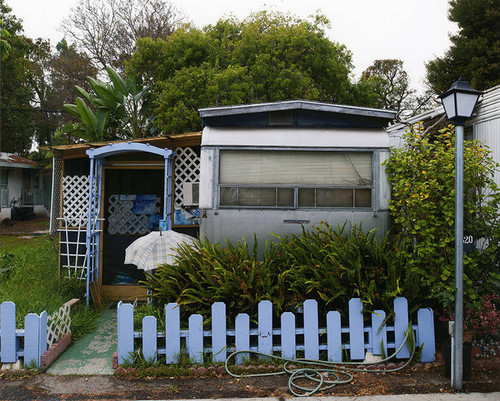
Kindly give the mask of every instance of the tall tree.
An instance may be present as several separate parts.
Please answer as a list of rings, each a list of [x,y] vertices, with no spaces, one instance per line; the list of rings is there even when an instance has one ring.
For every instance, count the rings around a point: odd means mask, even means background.
[[[321,15],[305,20],[284,13],[264,11],[252,14],[243,21],[232,18],[219,20],[215,25],[206,27],[202,30],[188,26],[178,30],[166,40],[143,39],[138,41],[137,50],[131,59],[130,72],[136,75],[142,75],[153,85],[156,96],[156,125],[167,134],[200,129],[197,109],[202,107],[284,100],[296,98],[352,104],[356,102],[356,91],[352,90],[349,75],[352,69],[351,54],[343,45],[331,41],[326,37],[324,29],[328,26],[328,20]]]
[[[28,78],[34,94],[33,103],[37,112],[34,115],[35,135],[38,145],[45,145],[52,141],[55,130],[72,120],[71,115],[64,111],[63,105],[74,100],[76,85],[89,89],[87,77],[95,77],[97,73],[89,58],[77,51],[74,45],[69,46],[64,39],[56,45],[56,52],[52,53],[50,42],[37,39],[30,49],[29,58],[30,65]]]
[[[390,109],[396,111],[398,118],[402,114],[407,114],[409,110],[413,108],[415,100],[415,90],[410,87],[409,79],[408,75],[403,66],[403,61],[394,59],[386,59],[384,60],[375,60],[372,66],[368,67],[362,74],[362,79],[370,85],[377,96],[377,107],[385,109]]]
[[[443,57],[438,57],[426,64],[428,85],[437,93],[442,93],[448,89],[452,83],[460,77],[470,82],[473,87],[479,90],[484,90],[493,86],[500,84],[500,0],[450,0],[448,19],[458,24],[459,30],[457,34],[450,37],[452,44],[449,49]]]
[[[0,19],[3,23],[2,44],[2,57],[0,65],[0,151],[27,155],[31,146],[31,140],[34,130],[33,117],[34,109],[31,104],[32,96],[32,91],[28,81],[29,69],[28,57],[30,52],[31,42],[22,35],[22,26],[21,21],[11,14],[11,8],[6,5],[4,0],[0,0]]]
[[[129,59],[135,48],[135,43],[138,38],[149,37],[155,40],[167,38],[184,20],[184,16],[173,4],[163,0],[80,0],[79,4],[71,10],[70,16],[64,19],[62,25],[62,30],[71,40],[75,42],[78,48],[91,56],[97,67],[103,72],[108,65],[123,71],[124,61]]]

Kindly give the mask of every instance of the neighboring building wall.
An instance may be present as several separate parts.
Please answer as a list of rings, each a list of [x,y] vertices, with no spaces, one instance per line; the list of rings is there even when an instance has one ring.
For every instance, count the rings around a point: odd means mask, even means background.
[[[484,142],[490,149],[495,162],[500,163],[500,86],[499,86],[485,92],[482,100],[476,110],[475,117],[468,122],[472,125],[474,138]],[[498,170],[495,179],[496,183],[500,186],[500,173]]]
[[[24,169],[18,168],[8,168],[2,167],[8,171],[8,194],[7,207],[2,207],[0,211],[0,220],[7,218],[11,219],[11,211],[10,202],[14,199],[18,201],[21,199],[21,193],[23,173]],[[15,204],[19,206],[19,203]]]
[[[303,227],[308,228],[322,221],[335,225],[340,224],[362,224],[363,229],[368,230],[375,228],[381,233],[385,233],[389,226],[388,200],[390,195],[390,189],[382,162],[388,157],[389,137],[383,129],[357,129],[327,128],[323,129],[289,128],[223,128],[205,127],[202,139],[200,187],[201,236],[205,235],[213,242],[227,240],[237,242],[243,237],[251,244],[255,233],[261,246],[268,239],[274,239],[273,234],[281,235],[291,233],[300,233]],[[267,208],[221,207],[219,188],[219,152],[228,149],[272,151],[351,152],[368,152],[372,154],[372,194],[370,207],[308,208]]]
[[[31,174],[33,170],[31,167],[25,168],[15,168],[1,167],[8,171],[8,196],[7,207],[2,207],[0,211],[0,220],[7,218],[11,219],[12,209],[9,204],[13,199],[16,201],[15,205],[16,207],[25,206],[33,207],[33,213],[38,217],[49,217],[49,201],[44,197],[45,190],[50,190],[50,176],[46,174],[39,174],[39,188],[35,189],[31,188],[23,188],[23,176],[27,171]],[[31,202],[26,202],[27,199],[31,199]]]

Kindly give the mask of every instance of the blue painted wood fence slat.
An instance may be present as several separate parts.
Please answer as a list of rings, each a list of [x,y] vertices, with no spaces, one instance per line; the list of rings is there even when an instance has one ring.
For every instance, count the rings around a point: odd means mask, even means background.
[[[258,306],[258,348],[259,352],[266,354],[272,354],[272,347],[273,343],[272,338],[272,332],[273,328],[272,323],[272,303],[269,301],[261,301]]]
[[[349,324],[350,352],[350,356],[352,360],[360,360],[364,359],[365,355],[364,338],[364,329],[363,316],[362,312],[363,306],[360,298],[354,298],[349,301]]]
[[[196,314],[189,317],[189,322],[188,353],[191,360],[196,363],[203,363],[203,319],[202,315]]]
[[[179,306],[175,303],[170,303],[165,306],[166,332],[165,331],[166,358],[167,364],[175,363],[180,353],[180,311]]]
[[[35,364],[36,366],[40,366],[39,342],[40,340],[40,319],[38,315],[31,313],[25,316],[24,357],[24,361],[25,365],[30,364]]]
[[[290,312],[286,312],[281,315],[281,356],[284,358],[292,359],[296,358],[296,334],[295,315]]]
[[[250,318],[248,314],[238,314],[235,321],[235,345],[236,351],[245,351],[250,350]],[[236,358],[236,364],[242,364],[244,360],[248,355],[243,354],[239,354]]]
[[[417,313],[417,318],[418,324],[417,329],[419,340],[419,344],[423,344],[421,356],[421,362],[433,362],[435,357],[435,347],[434,326],[434,322],[432,309],[428,308],[422,308]]]
[[[217,302],[212,305],[212,350],[213,360],[216,362],[224,362],[226,359],[226,305],[222,302]]]
[[[1,346],[0,350],[2,363],[14,363],[17,361],[16,350],[16,308],[14,302],[4,302],[1,306],[0,314]]]
[[[341,322],[341,314],[337,311],[331,311],[327,313],[327,341],[328,357],[328,361],[337,362],[342,362],[342,345]]]
[[[372,316],[372,327],[373,355],[383,355],[387,356],[387,329],[384,323],[386,316],[385,312],[381,310],[375,310]],[[383,323],[385,326],[381,327]]]
[[[366,329],[369,341],[365,341],[363,306],[359,297],[349,301],[349,326],[344,329],[341,325],[341,314],[335,311],[328,312],[326,318],[326,328],[319,328],[318,306],[316,301],[308,300],[304,302],[304,328],[296,327],[295,315],[290,312],[283,313],[280,318],[280,329],[273,328],[272,306],[269,301],[262,301],[258,307],[257,329],[250,329],[250,316],[246,314],[236,315],[235,330],[226,330],[226,307],[224,303],[219,302],[212,304],[212,326],[209,332],[203,330],[203,319],[201,315],[192,315],[189,319],[189,330],[180,331],[180,307],[173,303],[165,306],[166,320],[166,331],[165,335],[167,363],[176,363],[180,350],[180,338],[186,336],[186,346],[192,360],[201,363],[205,353],[211,353],[213,362],[225,362],[228,344],[234,344],[237,351],[258,350],[271,354],[275,351],[288,358],[295,358],[297,350],[304,350],[306,359],[319,359],[319,349],[327,349],[327,360],[341,362],[343,358],[343,348],[349,349],[351,360],[363,360],[367,349],[378,355],[382,353],[381,344],[383,344],[383,352],[388,356],[388,350],[400,345],[409,322],[407,303],[406,299],[395,299],[394,304],[394,326],[384,324],[387,314],[383,311],[376,311],[370,315],[371,326]],[[422,361],[433,362],[435,354],[433,315],[432,309],[420,309],[417,315],[416,336],[417,345],[422,346]],[[118,337],[119,363],[123,363],[124,358],[133,351],[134,342],[133,321],[133,305],[120,303],[118,307]],[[163,333],[157,333],[152,320],[145,320],[144,329],[153,333],[142,333],[143,342],[157,341],[157,337],[163,337]],[[146,355],[150,355],[157,349],[144,343],[143,348]],[[204,336],[212,339],[212,348],[204,348]],[[280,334],[279,345],[273,343],[273,331]],[[394,332],[395,343],[388,344],[388,332]],[[342,332],[348,333],[349,340],[348,344],[343,344]],[[237,363],[241,363],[247,358],[244,354],[237,357]],[[301,344],[297,342],[297,335],[303,335],[305,341]],[[256,336],[257,347],[252,346],[251,336]],[[396,357],[403,360],[409,356],[403,357],[401,353]]]
[[[305,358],[315,360],[319,359],[319,348],[318,325],[318,305],[316,300],[305,300],[303,309],[304,313],[304,336]]]
[[[39,321],[39,358],[38,360],[40,364],[41,362],[41,357],[47,350],[47,321],[48,317],[46,311],[44,311],[40,314]]]
[[[42,354],[47,350],[47,313],[44,311],[39,315],[32,313],[26,315],[24,321],[24,329],[16,330],[16,307],[13,302],[7,301],[0,304],[0,363],[14,363],[23,357],[25,365],[33,365],[40,368]],[[23,338],[24,340],[24,348],[21,348]]]
[[[395,340],[396,350],[404,343],[405,335],[409,328],[408,305],[406,298],[396,298],[394,301],[394,305],[395,319],[394,323],[395,333]],[[409,358],[410,352],[406,343],[396,357],[401,358]]]
[[[157,362],[157,319],[152,316],[147,316],[143,318],[142,323],[143,333],[142,337],[143,349],[143,355],[146,361]]]
[[[122,365],[125,361],[130,360],[131,356],[134,351],[134,321],[133,316],[134,312],[134,308],[132,304],[124,304],[120,301],[118,304],[117,313],[117,335],[120,340],[118,343],[118,348],[117,352],[118,356],[118,363]]]

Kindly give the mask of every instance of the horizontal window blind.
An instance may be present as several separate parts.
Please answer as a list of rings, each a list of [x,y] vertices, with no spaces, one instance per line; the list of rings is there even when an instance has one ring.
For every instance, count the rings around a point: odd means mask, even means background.
[[[266,184],[283,185],[313,185],[346,187],[357,186],[372,186],[372,154],[368,152],[320,152],[288,151],[252,151],[222,150],[220,154],[220,170],[219,182],[223,185],[229,184],[250,185]]]

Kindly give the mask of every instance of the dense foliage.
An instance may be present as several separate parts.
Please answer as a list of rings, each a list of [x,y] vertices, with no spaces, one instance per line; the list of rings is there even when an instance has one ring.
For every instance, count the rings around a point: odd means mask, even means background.
[[[322,223],[310,230],[303,229],[302,235],[290,235],[280,238],[278,264],[282,270],[279,277],[281,296],[289,304],[299,303],[308,298],[322,301],[326,306],[345,310],[349,299],[356,297],[362,298],[365,309],[370,310],[378,309],[391,310],[394,298],[400,296],[407,297],[411,309],[417,309],[423,301],[418,284],[418,273],[409,268],[404,255],[400,250],[399,238],[380,234],[375,230],[365,233],[360,227],[354,226],[348,230],[345,226],[334,228],[328,224]]]
[[[331,41],[326,37],[324,29],[328,24],[327,18],[320,15],[308,20],[299,19],[283,13],[265,11],[254,14],[242,21],[232,18],[219,20],[215,25],[206,27],[202,30],[189,26],[179,29],[165,40],[139,39],[137,49],[132,58],[129,71],[136,75],[142,75],[152,83],[157,96],[156,109],[158,128],[167,133],[198,130],[200,126],[198,108],[295,99],[317,100],[348,104],[373,105],[373,92],[366,93],[364,83],[359,87],[350,83],[349,75],[352,70],[351,54],[343,45]]]
[[[92,90],[92,94],[77,85],[76,89],[82,97],[77,97],[74,104],[64,104],[65,110],[77,116],[79,121],[75,123],[69,123],[62,128],[62,132],[89,141],[98,141],[129,138],[136,139],[152,135],[154,131],[151,125],[151,121],[148,116],[147,98],[149,94],[149,88],[133,77],[122,78],[113,68],[106,67],[110,82],[108,83],[89,77],[87,79]]]
[[[438,57],[427,64],[427,81],[434,91],[439,94],[445,91],[460,77],[464,80],[469,81],[475,89],[484,90],[500,84],[500,0],[450,0],[449,19],[458,24],[459,30],[456,35],[451,36],[452,45],[443,57]]]
[[[35,110],[31,104],[32,92],[28,79],[29,75],[29,64],[28,57],[33,43],[22,35],[22,28],[21,21],[11,14],[11,9],[5,4],[4,0],[0,0],[0,18],[2,31],[0,81],[0,125],[1,129],[0,142],[0,151],[27,154],[31,146],[31,138],[34,128],[33,114]]]
[[[147,278],[147,283],[153,290],[154,297],[161,302],[178,302],[186,315],[201,313],[206,317],[210,317],[210,308],[213,302],[222,301],[226,303],[229,317],[234,319],[235,313],[254,313],[260,300],[271,300],[279,312],[291,310],[308,298],[317,299],[323,308],[346,311],[348,300],[353,297],[361,297],[367,310],[378,308],[391,309],[394,297],[406,295],[413,309],[421,305],[417,274],[406,266],[400,252],[398,239],[385,236],[378,238],[375,231],[365,233],[357,226],[348,230],[344,227],[335,228],[323,223],[309,230],[304,229],[302,234],[285,236],[275,243],[267,245],[263,257],[257,258],[256,246],[251,251],[243,240],[235,245],[210,244],[207,240],[199,240],[192,246],[180,246],[176,265],[163,265]]]
[[[390,209],[396,230],[400,232],[408,258],[408,266],[420,273],[421,281],[418,285],[428,297],[442,308],[453,310],[455,289],[454,280],[455,259],[454,254],[455,189],[454,134],[453,126],[447,127],[436,133],[426,132],[421,124],[410,128],[403,137],[404,147],[392,150],[391,155],[386,167],[392,186],[392,198],[390,202]],[[490,294],[498,290],[500,252],[498,246],[500,239],[500,194],[492,177],[498,166],[492,159],[490,151],[478,141],[466,141],[464,147],[464,232],[476,239],[476,251],[464,253],[464,300],[470,305],[476,304],[482,295]]]
[[[177,265],[164,265],[157,269],[153,275],[147,275],[147,283],[154,291],[154,297],[163,302],[177,302],[183,306],[181,310],[188,315],[195,313],[202,313],[205,317],[209,317],[212,303],[221,301],[227,304],[229,318],[234,317],[234,312],[242,313],[252,312],[260,301],[268,299],[277,300],[278,290],[278,277],[279,271],[275,262],[276,247],[269,245],[261,261],[257,257],[257,245],[251,251],[244,240],[235,245],[228,243],[226,247],[218,243],[214,244],[205,239],[196,241],[192,246],[180,245],[178,248]]]

